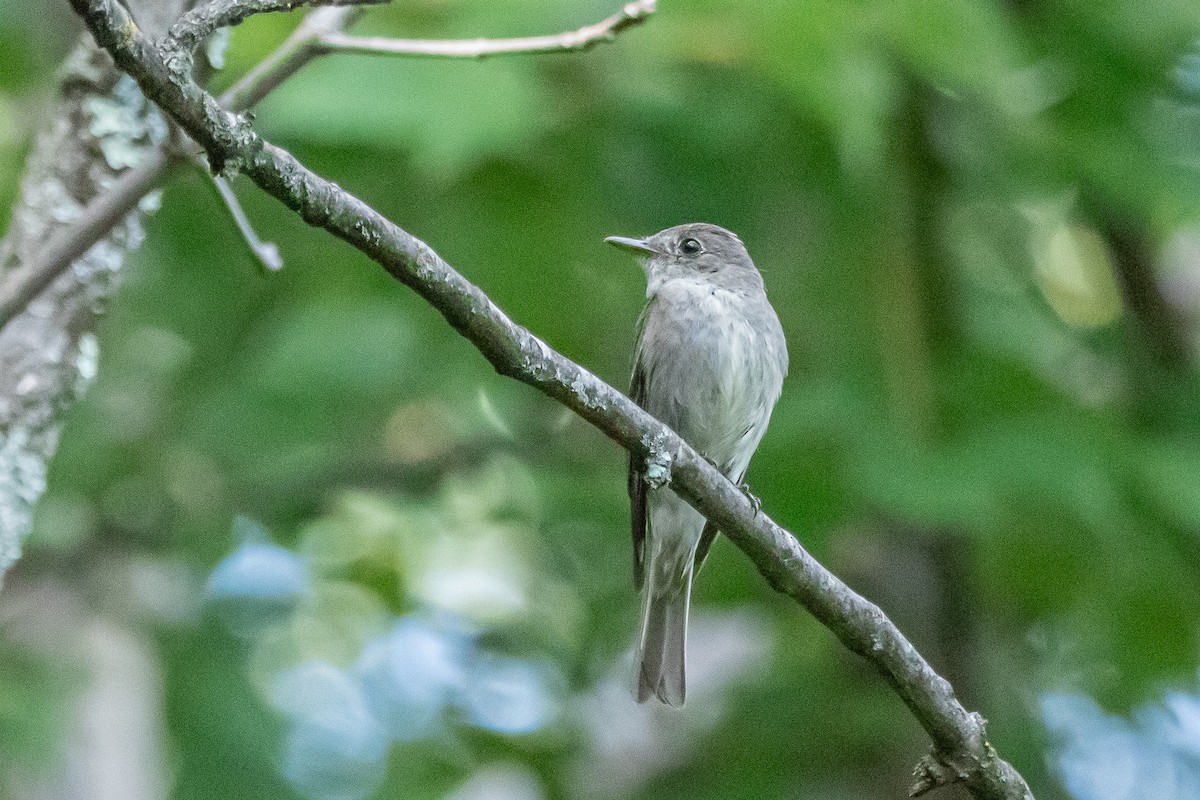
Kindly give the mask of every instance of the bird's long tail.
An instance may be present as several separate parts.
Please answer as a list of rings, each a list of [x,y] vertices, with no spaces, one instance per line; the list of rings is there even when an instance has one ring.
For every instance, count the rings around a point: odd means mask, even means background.
[[[681,575],[675,576],[653,569],[648,572],[643,611],[643,623],[638,652],[637,701],[643,702],[653,696],[669,706],[682,706],[685,699],[685,653],[689,604],[693,570],[690,561]]]

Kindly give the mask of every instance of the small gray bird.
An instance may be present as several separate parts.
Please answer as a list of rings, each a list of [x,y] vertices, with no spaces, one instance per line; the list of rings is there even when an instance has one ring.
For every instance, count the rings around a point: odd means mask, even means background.
[[[609,237],[604,240],[639,256],[648,279],[647,304],[641,318],[630,396],[644,409],[671,428],[730,479],[741,484],[751,458],[766,429],[789,365],[786,343],[779,321],[765,294],[763,280],[740,239],[734,233],[710,223],[691,223],[670,228],[644,239]],[[639,703],[653,696],[671,706],[683,705],[685,697],[685,646],[692,575],[700,567],[718,531],[716,527],[669,489],[649,489],[641,466],[631,458],[629,468],[635,584],[645,590],[636,695]]]

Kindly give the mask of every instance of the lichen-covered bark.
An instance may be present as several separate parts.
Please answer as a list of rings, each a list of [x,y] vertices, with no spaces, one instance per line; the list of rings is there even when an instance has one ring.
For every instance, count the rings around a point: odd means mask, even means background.
[[[33,505],[45,489],[47,469],[67,413],[95,374],[98,353],[94,331],[100,314],[121,280],[126,257],[143,242],[143,218],[154,209],[151,195],[117,224],[0,331],[0,576],[19,557],[21,544],[30,527]],[[135,82],[115,67],[110,57],[86,35],[65,61],[60,73],[60,96],[45,125],[35,140],[6,238],[0,244],[0,283],[20,275],[25,264],[32,262],[54,232],[75,222],[86,205],[121,176],[163,146],[169,130],[160,112],[143,97]],[[182,9],[183,0],[146,0],[134,6],[144,29],[162,32]]]

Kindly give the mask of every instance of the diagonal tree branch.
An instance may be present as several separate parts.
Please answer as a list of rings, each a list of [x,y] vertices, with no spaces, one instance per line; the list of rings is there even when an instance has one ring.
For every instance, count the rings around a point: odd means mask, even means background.
[[[630,400],[508,318],[488,297],[440,258],[428,245],[391,223],[360,200],[306,169],[293,156],[260,138],[246,119],[228,114],[187,76],[172,73],[155,47],[132,26],[124,9],[113,0],[70,0],[100,44],[135,78],[145,94],[209,151],[210,161],[235,167],[314,226],[322,228],[358,248],[431,304],[504,375],[517,379],[558,400],[639,458],[670,475],[672,488],[729,535],[775,589],[799,601],[852,650],[870,661],[884,676],[933,739],[933,751],[920,763],[914,793],[960,781],[980,800],[1032,800],[1032,794],[1016,770],[999,758],[986,738],[984,720],[959,704],[949,683],[938,675],[878,607],[855,593],[821,565],[790,534],[756,509],[747,497],[682,440]]]

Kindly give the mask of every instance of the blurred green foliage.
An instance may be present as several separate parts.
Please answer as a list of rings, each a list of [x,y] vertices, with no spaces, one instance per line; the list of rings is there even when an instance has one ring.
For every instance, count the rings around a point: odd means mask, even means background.
[[[1030,779],[1039,797],[1065,796],[1048,770],[1036,699],[1043,691],[1084,691],[1117,712],[1195,677],[1200,613],[1200,397],[1195,360],[1200,292],[1200,12],[1188,1],[781,0],[753,3],[665,0],[649,23],[585,54],[452,61],[333,56],[311,65],[259,106],[258,130],[434,247],[521,323],[616,386],[624,386],[645,282],[637,267],[600,240],[705,219],[738,231],[762,270],[789,339],[794,368],[749,478],[765,509],[825,562],[877,600],[990,723],[995,746]],[[199,173],[175,176],[100,335],[101,376],[71,417],[18,582],[52,574],[108,610],[114,602],[95,565],[147,558],[191,577],[158,589],[192,612],[130,623],[156,634],[176,797],[293,797],[277,768],[284,726],[255,683],[254,651],[199,610],[204,577],[237,546],[234,516],[256,518],[309,563],[340,564],[339,584],[372,610],[339,658],[420,602],[401,564],[433,546],[455,501],[479,504],[528,551],[511,555],[545,593],[520,626],[486,629],[505,648],[551,660],[575,694],[589,691],[632,641],[638,602],[630,586],[622,453],[532,390],[503,380],[421,300],[340,242],[309,228],[243,180],[234,182],[261,236],[281,246],[284,271],[261,277]],[[717,719],[629,790],[634,797],[899,797],[927,739],[883,683],[799,610],[772,594],[733,547],[719,543],[695,588],[699,609],[756,608],[770,623],[768,668],[729,685]],[[392,749],[385,795],[440,798],[489,763],[522,763],[551,797],[573,796],[585,708],[576,721],[532,737],[470,734]],[[23,156],[54,91],[48,53],[63,54],[77,28],[61,2],[0,0],[0,202],[15,198]],[[571,29],[616,11],[610,0],[414,0],[371,10],[356,31],[409,37],[508,36]],[[4,763],[48,764],[78,677],[16,636],[0,652],[0,750]],[[235,29],[221,86],[271,52],[298,17],[259,16]],[[56,713],[29,715],[30,698]]]

